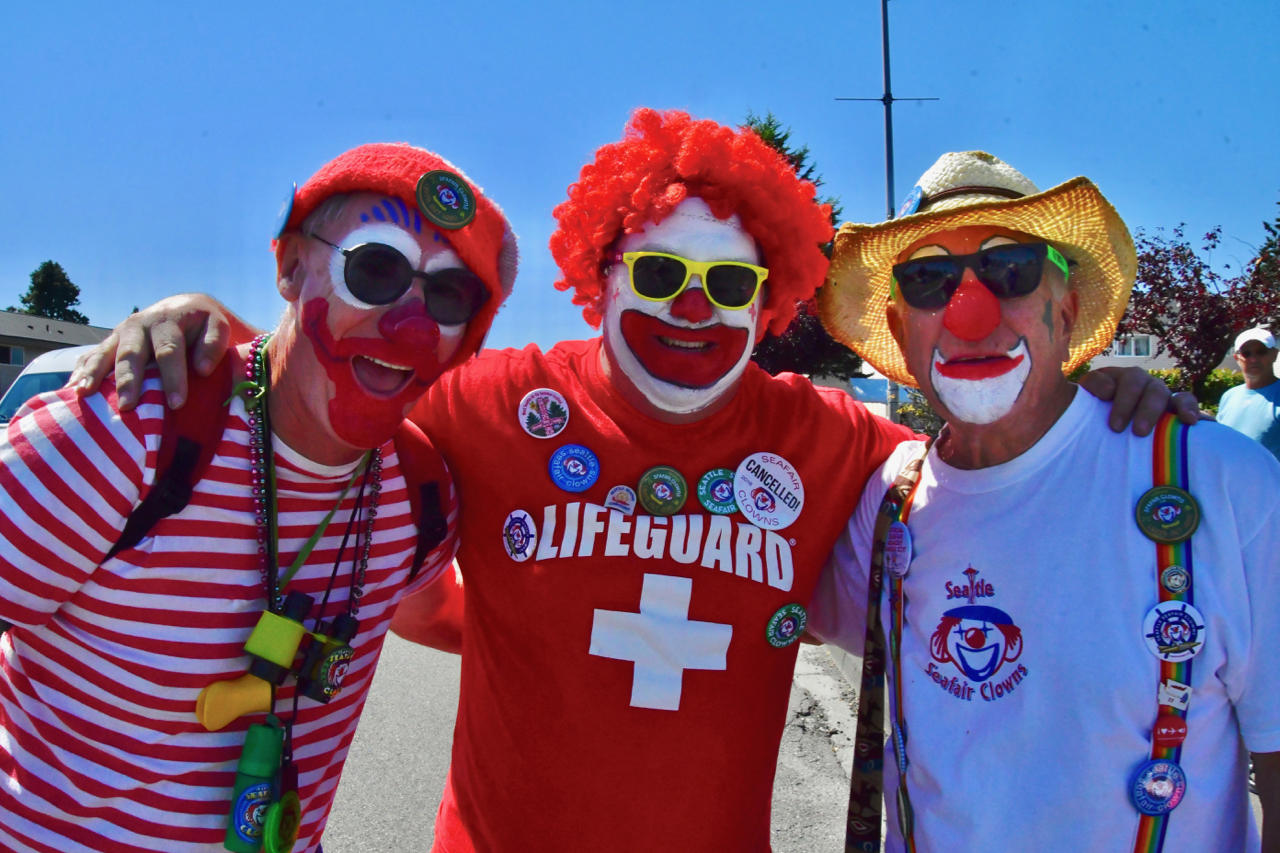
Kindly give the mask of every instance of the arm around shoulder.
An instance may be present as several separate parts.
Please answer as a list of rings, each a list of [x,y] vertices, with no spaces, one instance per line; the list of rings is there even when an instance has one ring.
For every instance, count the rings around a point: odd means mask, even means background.
[[[462,654],[462,632],[465,600],[462,575],[455,569],[441,572],[438,577],[421,590],[406,597],[400,602],[390,627],[392,632],[409,641],[454,654]]]

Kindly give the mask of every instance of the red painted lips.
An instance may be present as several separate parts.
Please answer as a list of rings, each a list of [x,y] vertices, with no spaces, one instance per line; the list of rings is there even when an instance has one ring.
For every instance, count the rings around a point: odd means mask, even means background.
[[[620,316],[620,329],[626,343],[646,370],[660,381],[687,388],[703,388],[712,386],[729,372],[741,358],[750,341],[748,330],[719,324],[704,328],[692,329],[674,326],[636,310],[626,310]]]
[[[966,380],[983,380],[1002,375],[1016,368],[1024,359],[1025,355],[1019,355],[1015,358],[1001,356],[951,361],[937,361],[936,366],[939,373],[947,378]]]

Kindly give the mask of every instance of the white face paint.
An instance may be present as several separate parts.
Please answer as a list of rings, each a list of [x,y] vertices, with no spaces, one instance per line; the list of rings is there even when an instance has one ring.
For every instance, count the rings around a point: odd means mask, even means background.
[[[642,298],[633,291],[626,265],[617,261],[607,276],[604,311],[604,339],[618,366],[653,406],[675,414],[688,414],[706,408],[734,386],[744,373],[754,345],[764,291],[745,309],[729,310],[710,305],[709,315],[700,319],[672,315],[676,301],[654,302]],[[717,219],[702,198],[688,197],[660,224],[649,223],[641,232],[624,236],[618,243],[618,252],[658,251],[698,261],[734,261],[759,265],[760,257],[754,240],[743,228],[736,214],[725,220]],[[702,289],[701,277],[694,276],[687,289]]]
[[[955,418],[968,424],[983,425],[993,423],[1008,414],[1017,402],[1032,367],[1032,359],[1024,338],[1020,338],[1018,344],[1006,354],[1008,358],[1017,362],[1013,367],[1000,375],[982,379],[966,379],[944,376],[938,367],[947,363],[938,349],[934,349],[931,365],[930,378],[939,399]]]

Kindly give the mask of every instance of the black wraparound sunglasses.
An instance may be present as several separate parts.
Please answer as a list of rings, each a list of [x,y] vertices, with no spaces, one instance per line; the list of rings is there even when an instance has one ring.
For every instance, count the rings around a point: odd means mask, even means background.
[[[961,283],[965,269],[972,269],[980,282],[999,299],[1011,299],[1034,292],[1039,285],[1046,260],[1060,268],[1065,279],[1069,274],[1068,260],[1056,249],[1045,243],[1019,243],[994,246],[969,255],[941,255],[918,258],[892,266],[893,276],[908,305],[922,310],[937,310],[947,305]]]
[[[462,325],[476,315],[490,297],[489,290],[478,276],[465,268],[448,268],[428,273],[415,270],[403,253],[391,246],[379,243],[364,243],[348,249],[334,244],[315,234],[309,236],[344,254],[344,281],[350,294],[360,301],[372,306],[388,305],[396,301],[410,289],[415,278],[424,281],[425,308],[429,316],[439,324],[451,326]]]

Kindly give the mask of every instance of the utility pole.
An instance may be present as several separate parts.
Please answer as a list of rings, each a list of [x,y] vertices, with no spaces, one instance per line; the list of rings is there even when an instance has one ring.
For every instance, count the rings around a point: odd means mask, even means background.
[[[880,0],[881,10],[882,51],[883,65],[883,96],[879,98],[835,98],[839,101],[878,101],[884,104],[886,191],[886,219],[893,219],[895,215],[896,196],[894,182],[894,159],[892,105],[896,101],[935,101],[939,98],[896,98],[892,95],[891,82],[888,9],[888,0]],[[887,403],[890,420],[898,422],[898,383],[889,380],[888,384]]]

